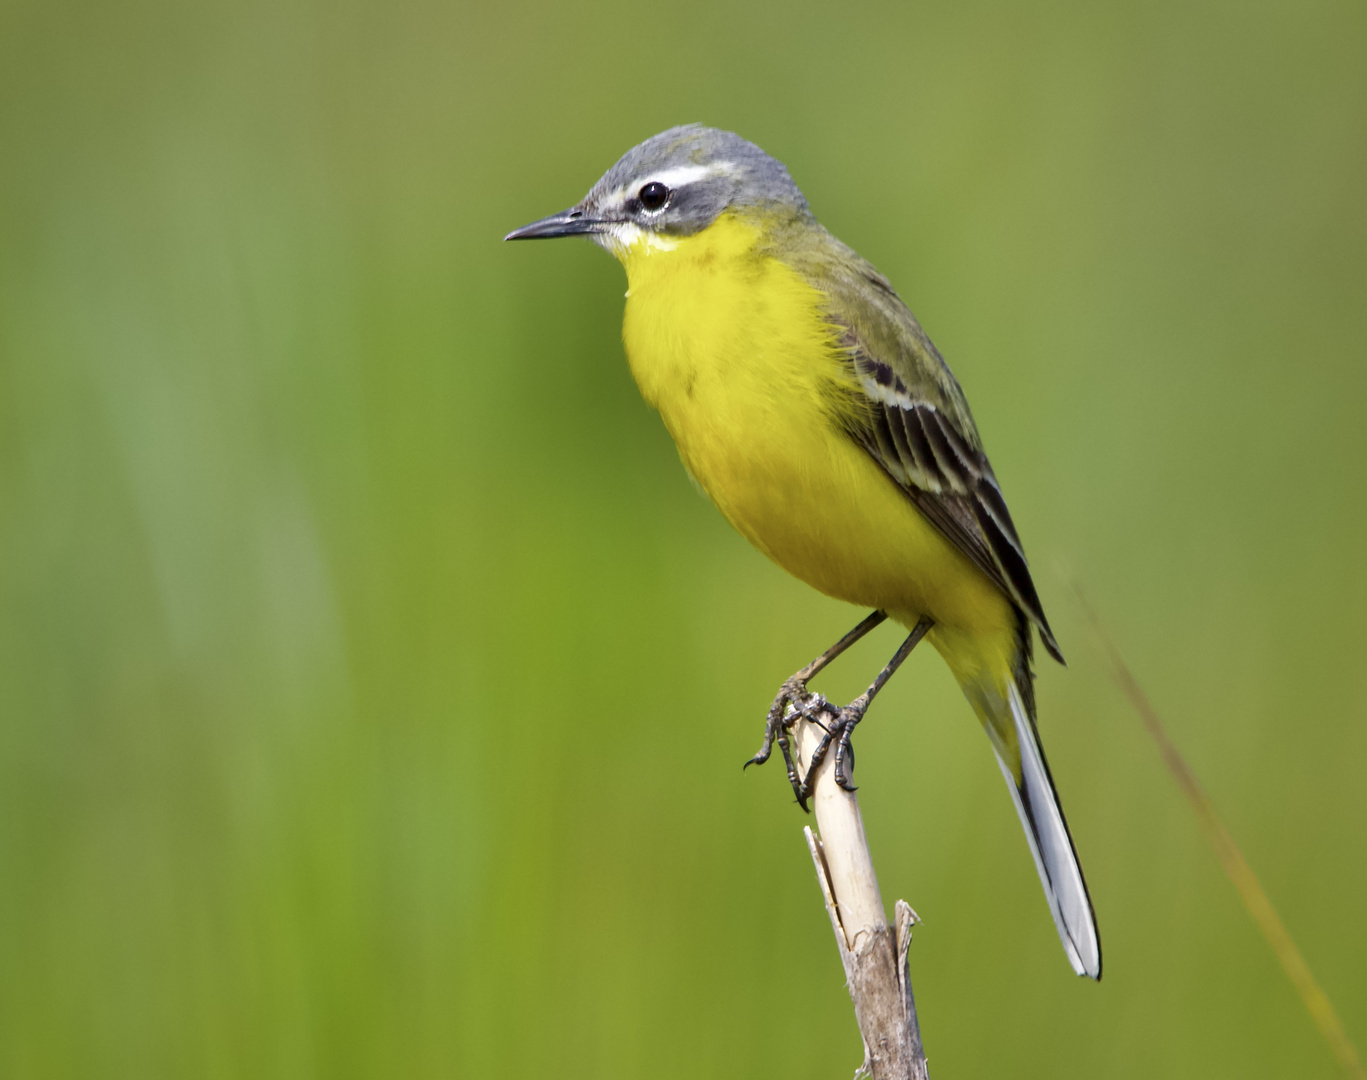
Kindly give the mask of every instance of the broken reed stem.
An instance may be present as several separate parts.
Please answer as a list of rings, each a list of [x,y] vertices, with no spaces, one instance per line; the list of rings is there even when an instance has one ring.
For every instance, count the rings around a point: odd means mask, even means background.
[[[828,754],[817,771],[812,802],[820,838],[808,827],[804,831],[833,928],[866,1054],[860,1071],[875,1080],[927,1080],[928,1076],[907,964],[912,925],[918,918],[904,900],[896,901],[896,927],[888,925],[856,796],[840,788],[834,777],[834,753]],[[806,769],[823,732],[805,719],[795,726],[795,747],[800,768]]]

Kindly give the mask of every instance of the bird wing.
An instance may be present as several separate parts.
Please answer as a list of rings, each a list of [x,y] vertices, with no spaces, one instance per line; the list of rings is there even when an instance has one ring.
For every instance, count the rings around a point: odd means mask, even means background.
[[[1047,651],[1062,664],[1063,657],[1045,616],[1025,558],[1023,546],[977,432],[963,392],[938,351],[888,281],[852,250],[830,236],[834,249],[797,267],[828,297],[828,316],[853,367],[868,408],[855,409],[848,430],[929,520],[1003,590],[1036,626]]]

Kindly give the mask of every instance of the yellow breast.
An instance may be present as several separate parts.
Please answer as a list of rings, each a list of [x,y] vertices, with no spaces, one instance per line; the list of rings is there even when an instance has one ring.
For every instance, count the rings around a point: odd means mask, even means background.
[[[841,412],[862,400],[852,369],[843,356],[823,309],[824,296],[781,261],[756,247],[764,223],[727,214],[697,235],[664,244],[639,243],[617,251],[629,274],[624,339],[631,370],[646,401],[659,410],[686,467],[729,521],[765,554],[799,578],[830,595],[865,606],[884,608],[905,622],[928,614],[947,631],[996,634],[1014,623],[1010,605],[993,584],[936,530],[841,426]]]

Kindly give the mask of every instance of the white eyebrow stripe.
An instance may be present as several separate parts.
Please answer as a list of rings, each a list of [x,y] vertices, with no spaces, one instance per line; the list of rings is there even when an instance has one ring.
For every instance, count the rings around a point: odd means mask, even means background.
[[[689,165],[679,166],[656,173],[646,175],[642,179],[642,183],[659,182],[672,190],[694,182],[731,171],[731,165],[727,162],[718,162],[710,165]]]

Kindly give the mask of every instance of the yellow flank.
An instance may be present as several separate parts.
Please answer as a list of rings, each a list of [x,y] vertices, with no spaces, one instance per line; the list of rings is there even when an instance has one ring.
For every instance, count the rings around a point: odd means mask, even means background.
[[[863,606],[881,608],[910,628],[924,614],[936,621],[930,638],[962,683],[1005,692],[1015,653],[1016,614],[1007,596],[920,513],[863,448],[841,429],[838,409],[858,407],[858,387],[823,314],[823,296],[785,264],[756,247],[762,224],[728,212],[709,227],[687,238],[638,239],[615,250],[627,270],[629,287],[623,334],[631,371],[645,399],[659,411],[689,471],[732,525],[778,565],[828,595]]]

